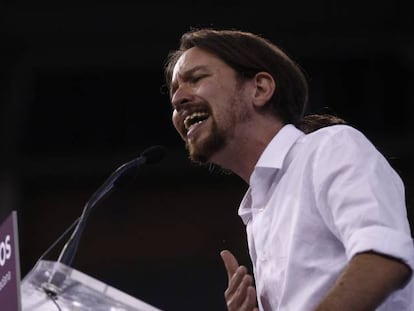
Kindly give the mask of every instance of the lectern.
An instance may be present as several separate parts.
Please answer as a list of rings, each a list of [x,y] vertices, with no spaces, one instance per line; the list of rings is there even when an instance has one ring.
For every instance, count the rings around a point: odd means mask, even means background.
[[[40,260],[35,266],[26,276],[21,282],[22,311],[131,311],[162,311],[146,303],[104,283],[59,262],[52,261]]]

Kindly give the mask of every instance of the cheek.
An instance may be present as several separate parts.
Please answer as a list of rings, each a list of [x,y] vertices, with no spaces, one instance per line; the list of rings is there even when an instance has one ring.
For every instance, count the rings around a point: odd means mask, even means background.
[[[180,121],[179,121],[180,119],[176,110],[174,110],[172,114],[172,122],[174,126],[178,133],[182,136],[182,133],[180,131],[181,127],[180,125]]]
[[[172,114],[172,122],[174,126],[176,129],[176,130],[180,129],[178,127],[178,115],[176,110],[174,110]]]

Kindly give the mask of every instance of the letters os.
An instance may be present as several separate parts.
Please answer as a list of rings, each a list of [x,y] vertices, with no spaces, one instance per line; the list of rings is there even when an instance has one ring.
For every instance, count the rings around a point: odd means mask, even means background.
[[[0,266],[4,266],[6,260],[10,259],[11,255],[11,254],[10,235],[7,235],[4,240],[0,242]]]

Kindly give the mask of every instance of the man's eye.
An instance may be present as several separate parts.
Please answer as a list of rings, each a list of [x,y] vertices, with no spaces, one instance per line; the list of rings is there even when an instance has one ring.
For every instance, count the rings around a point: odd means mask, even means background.
[[[196,76],[192,77],[191,81],[192,83],[196,83],[200,81],[202,78],[206,77],[206,75],[198,75],[200,76]]]

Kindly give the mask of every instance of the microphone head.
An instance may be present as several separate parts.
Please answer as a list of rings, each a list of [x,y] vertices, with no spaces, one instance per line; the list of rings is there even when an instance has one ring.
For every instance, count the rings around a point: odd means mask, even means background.
[[[159,162],[165,157],[167,150],[167,148],[163,146],[157,145],[148,148],[141,153],[141,157],[145,158],[145,163],[150,164],[154,164]]]
[[[142,152],[140,156],[126,163],[117,169],[114,174],[118,174],[113,180],[113,185],[117,187],[123,186],[133,178],[140,167],[145,164],[153,164],[157,163],[163,159],[167,151],[167,147],[157,145],[148,148]]]

